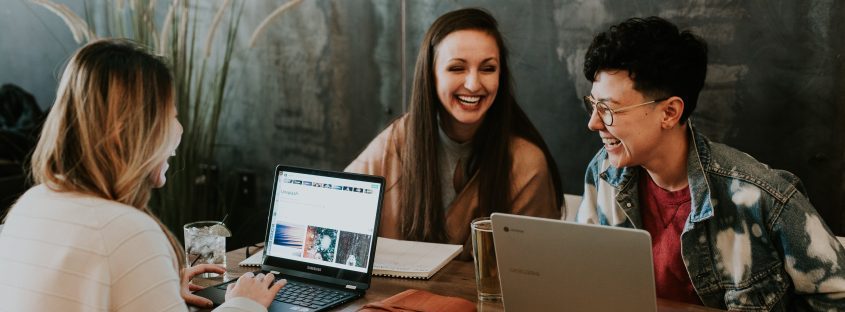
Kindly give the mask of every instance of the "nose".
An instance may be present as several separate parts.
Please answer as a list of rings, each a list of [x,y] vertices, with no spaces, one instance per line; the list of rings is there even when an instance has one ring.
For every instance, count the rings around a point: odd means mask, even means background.
[[[464,88],[471,92],[475,92],[479,90],[480,84],[478,80],[478,72],[475,70],[471,70],[467,75],[465,79]]]
[[[597,110],[593,110],[591,114],[587,124],[588,128],[592,131],[599,131],[605,129],[606,127],[605,125],[599,116]]]

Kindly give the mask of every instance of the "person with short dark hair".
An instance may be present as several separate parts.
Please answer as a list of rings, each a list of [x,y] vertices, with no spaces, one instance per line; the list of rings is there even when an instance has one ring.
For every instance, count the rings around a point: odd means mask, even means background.
[[[809,201],[798,178],[789,172],[772,169],[746,154],[725,145],[710,141],[694,128],[690,120],[706,77],[708,48],[702,39],[658,17],[629,19],[596,36],[586,53],[583,73],[592,84],[591,93],[584,97],[584,106],[590,114],[588,128],[598,133],[604,144],[586,169],[584,199],[574,218],[577,222],[643,229],[651,233],[657,296],[663,298],[731,310],[756,311],[842,311],[845,307],[845,251]]]

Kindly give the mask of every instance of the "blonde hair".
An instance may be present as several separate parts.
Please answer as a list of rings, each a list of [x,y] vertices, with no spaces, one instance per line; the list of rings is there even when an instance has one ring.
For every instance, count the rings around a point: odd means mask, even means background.
[[[151,54],[141,46],[130,41],[121,39],[109,39],[91,42],[78,50],[71,58],[61,78],[55,101],[47,118],[32,158],[32,176],[35,183],[44,185],[56,191],[84,193],[135,207],[155,220],[167,237],[176,256],[177,272],[185,265],[184,252],[178,240],[147,207],[154,185],[151,176],[169,155],[168,128],[173,101],[173,79],[169,69],[163,60]]]

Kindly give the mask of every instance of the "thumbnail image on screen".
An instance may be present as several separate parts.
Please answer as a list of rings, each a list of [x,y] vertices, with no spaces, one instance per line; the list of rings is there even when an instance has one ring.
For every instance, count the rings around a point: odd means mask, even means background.
[[[299,257],[302,253],[305,235],[305,226],[302,225],[292,224],[282,222],[276,224],[273,244],[277,246],[273,249],[281,254],[289,256]]]
[[[335,262],[341,264],[363,268],[365,268],[369,257],[371,235],[349,232],[341,231],[338,246],[338,251]]]
[[[338,236],[338,230],[312,226],[309,226],[307,231],[303,254],[302,257],[330,262],[334,262],[336,248]]]

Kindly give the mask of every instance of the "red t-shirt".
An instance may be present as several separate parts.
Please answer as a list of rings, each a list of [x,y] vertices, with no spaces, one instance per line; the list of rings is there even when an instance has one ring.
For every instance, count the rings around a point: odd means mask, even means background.
[[[702,304],[694,289],[682,259],[681,252],[680,238],[687,218],[691,210],[691,200],[689,187],[676,191],[667,191],[656,185],[647,172],[643,171],[639,183],[640,204],[644,229],[651,234],[656,288],[657,297],[682,302],[697,304]]]

